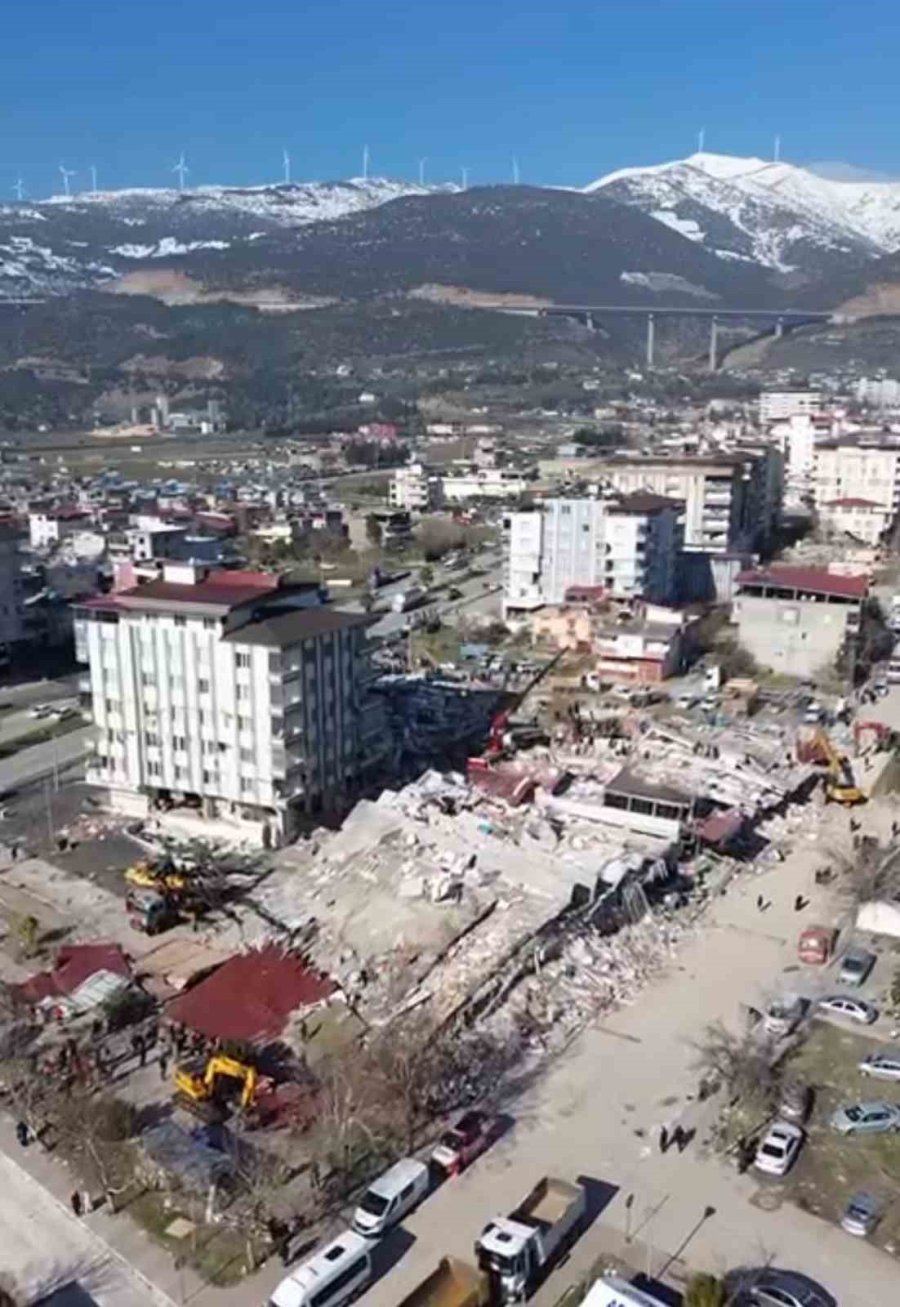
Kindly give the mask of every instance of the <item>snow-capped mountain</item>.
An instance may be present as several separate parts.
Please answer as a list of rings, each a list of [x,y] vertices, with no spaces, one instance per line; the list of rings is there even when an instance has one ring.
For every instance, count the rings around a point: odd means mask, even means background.
[[[683,160],[655,166],[617,170],[584,188],[591,193],[600,192],[641,210],[726,259],[748,259],[785,274],[814,275],[836,255],[876,256],[900,250],[900,180],[875,179],[849,171],[842,177],[832,165],[826,175],[788,163],[699,152]]]
[[[357,214],[404,196],[452,193],[456,186],[429,187],[381,178],[327,182],[292,183],[257,187],[211,186],[181,191],[170,189],[136,189],[58,196],[45,200],[0,205],[0,299],[61,293],[101,285],[137,262],[162,259],[206,249],[224,250],[244,247],[268,235]]]

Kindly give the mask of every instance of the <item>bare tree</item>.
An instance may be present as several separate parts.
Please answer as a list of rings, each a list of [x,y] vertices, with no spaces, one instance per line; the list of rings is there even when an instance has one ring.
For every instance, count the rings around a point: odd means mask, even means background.
[[[740,1098],[752,1103],[766,1103],[778,1089],[779,1073],[769,1045],[752,1032],[736,1035],[720,1023],[712,1023],[706,1027],[703,1037],[694,1045],[696,1056],[694,1065],[707,1083],[724,1087],[732,1098]]]

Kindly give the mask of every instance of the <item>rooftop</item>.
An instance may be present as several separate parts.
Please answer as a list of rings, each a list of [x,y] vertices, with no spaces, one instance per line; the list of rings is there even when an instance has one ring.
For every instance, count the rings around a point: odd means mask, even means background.
[[[671,509],[676,510],[682,508],[682,501],[648,492],[635,492],[606,502],[607,510],[612,513],[655,514]]]
[[[242,645],[263,645],[278,648],[307,639],[367,625],[370,619],[366,615],[349,612],[325,606],[276,609],[266,616],[245,625],[225,636],[225,640]]]
[[[768,568],[752,569],[740,572],[736,578],[737,584],[743,587],[762,587],[806,592],[848,600],[862,600],[867,596],[869,585],[868,578],[864,576],[847,576],[833,574],[822,568],[782,566],[772,566]]]
[[[885,507],[883,504],[863,498],[853,497],[845,497],[828,501],[826,507],[833,507],[850,509],[861,508],[872,508],[879,509],[884,511]]]
[[[221,613],[271,594],[280,589],[278,578],[266,573],[225,570],[212,572],[196,583],[167,580],[152,580],[119,594],[121,607],[131,609],[167,609],[184,607],[213,609]]]

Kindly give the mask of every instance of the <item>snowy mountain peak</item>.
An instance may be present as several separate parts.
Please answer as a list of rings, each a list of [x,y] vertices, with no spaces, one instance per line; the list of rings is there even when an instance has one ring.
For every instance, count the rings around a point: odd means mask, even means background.
[[[725,258],[749,258],[782,273],[804,272],[813,267],[823,251],[871,256],[900,250],[900,181],[849,173],[824,175],[791,163],[702,152],[665,164],[615,171],[584,188],[588,193],[601,193],[640,209]]]

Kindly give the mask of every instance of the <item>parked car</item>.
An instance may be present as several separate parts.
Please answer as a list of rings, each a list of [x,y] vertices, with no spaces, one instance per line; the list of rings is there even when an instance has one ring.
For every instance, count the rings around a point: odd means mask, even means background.
[[[456,1175],[486,1150],[499,1134],[500,1123],[497,1117],[477,1111],[471,1111],[463,1115],[450,1130],[445,1133],[431,1154],[431,1161],[448,1175]]]
[[[463,591],[455,586],[450,586],[447,591],[446,594],[447,599],[453,601],[463,598]]]
[[[839,983],[851,987],[860,987],[868,977],[876,964],[877,959],[875,955],[867,950],[860,948],[849,948],[840,960],[838,975]]]
[[[882,1048],[868,1055],[858,1064],[858,1068],[863,1075],[879,1079],[900,1081],[900,1049]]]
[[[889,1102],[878,1101],[852,1104],[836,1109],[829,1120],[832,1129],[846,1136],[865,1134],[885,1133],[900,1130],[900,1107]]]
[[[859,1191],[850,1198],[841,1217],[841,1227],[848,1233],[858,1237],[866,1237],[871,1233],[878,1221],[880,1214],[880,1205],[873,1195],[865,1191]]]
[[[725,1281],[729,1297],[729,1307],[837,1307],[836,1300],[808,1277],[796,1272],[767,1267],[741,1269],[727,1274]]]
[[[778,1120],[771,1126],[759,1145],[754,1160],[754,1167],[763,1173],[782,1177],[788,1172],[798,1156],[805,1137],[803,1129],[794,1123]]]
[[[778,1108],[778,1114],[779,1118],[798,1123],[802,1125],[806,1122],[811,1112],[813,1097],[812,1087],[807,1084],[796,1081],[789,1081],[784,1084]]]
[[[804,710],[802,720],[805,725],[818,725],[825,719],[825,708],[817,701],[813,700]]]
[[[836,933],[832,927],[814,925],[806,928],[800,933],[798,944],[798,957],[801,962],[808,965],[824,965],[829,961],[833,953]]]
[[[860,1024],[869,1025],[874,1023],[878,1019],[879,1011],[874,1005],[862,999],[847,995],[838,995],[823,996],[818,1002],[818,1009],[830,1015],[843,1018]]]

